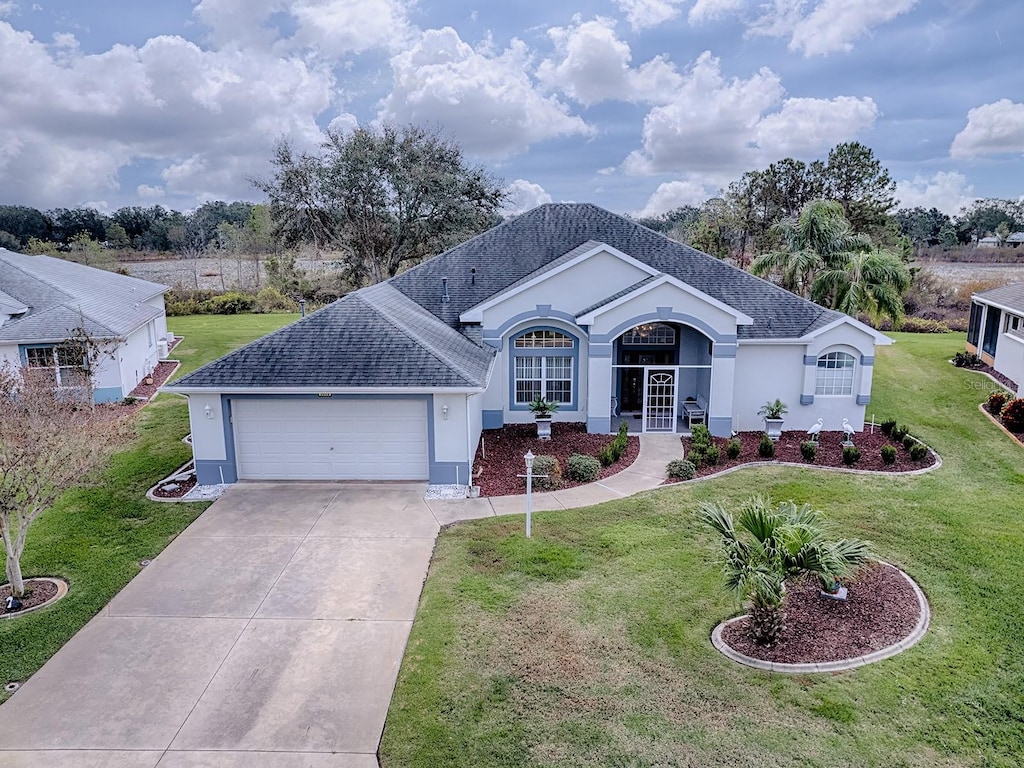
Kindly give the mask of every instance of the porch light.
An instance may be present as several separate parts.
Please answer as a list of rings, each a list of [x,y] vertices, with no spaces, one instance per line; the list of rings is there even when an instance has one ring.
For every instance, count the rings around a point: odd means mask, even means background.
[[[204,413],[208,419],[214,419],[214,411],[212,407],[208,404],[204,406]]]

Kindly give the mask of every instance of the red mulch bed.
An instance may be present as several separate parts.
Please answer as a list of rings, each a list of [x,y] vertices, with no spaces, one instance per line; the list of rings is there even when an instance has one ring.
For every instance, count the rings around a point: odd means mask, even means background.
[[[185,479],[169,480],[162,482],[153,489],[153,495],[160,498],[181,498],[197,485],[197,478],[194,469],[194,463],[190,463],[180,472],[190,472]]]
[[[720,462],[716,465],[699,467],[697,473],[698,477],[713,475],[731,467],[754,462],[771,461],[805,463],[800,450],[800,443],[809,439],[804,431],[793,430],[783,433],[776,445],[775,457],[769,461],[759,456],[758,449],[763,432],[758,431],[744,432],[737,434],[743,445],[740,455],[735,459],[729,459],[726,453],[728,438],[713,438],[713,442],[720,448]],[[876,429],[873,434],[869,432],[857,433],[854,438],[854,443],[861,453],[861,459],[849,468],[855,469],[888,472],[902,472],[920,469],[933,465],[937,460],[930,451],[922,462],[914,462],[902,444],[893,441]],[[842,459],[844,433],[840,431],[824,432],[820,432],[816,460],[809,466],[847,468]],[[892,464],[884,464],[879,451],[885,445],[893,445],[897,450],[896,461]],[[689,452],[690,438],[683,438],[684,454]]]
[[[848,585],[848,598],[844,602],[820,596],[820,579],[808,575],[789,585],[784,602],[786,615],[785,630],[779,643],[769,648],[752,642],[747,632],[748,624],[746,618],[731,624],[723,630],[723,638],[734,650],[757,659],[781,663],[811,663],[837,661],[858,657],[887,647],[908,636],[920,618],[920,606],[913,588],[893,566],[876,563],[864,568]]]
[[[524,455],[530,450],[536,455],[552,455],[557,457],[564,473],[569,456],[577,453],[596,457],[600,450],[614,440],[614,435],[587,433],[585,424],[577,422],[556,422],[552,425],[552,439],[544,441],[538,439],[535,423],[507,425],[499,429],[484,431],[476,456],[474,466],[480,474],[473,482],[481,488],[480,496],[499,496],[525,493],[525,479],[517,476],[525,473]],[[629,435],[626,452],[617,463],[601,469],[598,480],[613,475],[630,466],[639,454],[640,445],[638,436]],[[583,484],[563,478],[561,488],[573,487]]]
[[[53,598],[58,593],[58,587],[50,581],[31,579],[25,579],[25,586],[26,595],[22,598],[22,606],[16,611],[6,612],[3,607],[5,599],[12,594],[12,590],[9,584],[0,586],[0,614],[12,615],[42,604]]]
[[[129,397],[136,398],[143,398],[148,399],[156,394],[159,387],[163,385],[177,367],[178,363],[174,361],[167,361],[165,360],[158,363],[152,374],[152,384],[147,384],[145,379],[130,393]]]

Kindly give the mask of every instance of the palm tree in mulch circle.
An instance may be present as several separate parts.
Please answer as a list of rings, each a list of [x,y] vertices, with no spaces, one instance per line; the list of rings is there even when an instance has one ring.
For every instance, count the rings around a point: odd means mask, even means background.
[[[741,505],[735,518],[718,503],[701,503],[698,514],[701,520],[720,535],[726,588],[741,601],[750,602],[750,634],[754,641],[765,646],[776,645],[785,630],[784,593],[787,580],[806,573],[817,574],[825,590],[831,590],[838,581],[849,576],[859,567],[871,559],[868,542],[858,539],[828,539],[826,525],[820,513],[806,504],[798,506],[792,500],[774,506],[765,496],[754,496]]]

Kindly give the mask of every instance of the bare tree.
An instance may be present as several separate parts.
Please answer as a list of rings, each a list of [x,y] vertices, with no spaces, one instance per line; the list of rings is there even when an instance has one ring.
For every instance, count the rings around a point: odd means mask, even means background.
[[[93,406],[90,367],[98,358],[97,348],[78,338],[54,348],[54,368],[0,366],[0,529],[6,553],[6,574],[15,597],[23,597],[25,588],[20,563],[30,525],[65,492],[101,466],[115,449],[123,444],[133,432],[130,420],[109,409]]]

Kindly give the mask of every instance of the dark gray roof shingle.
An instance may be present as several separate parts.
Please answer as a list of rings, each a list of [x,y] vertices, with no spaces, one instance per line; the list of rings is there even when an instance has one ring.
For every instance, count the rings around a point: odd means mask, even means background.
[[[391,284],[438,317],[456,317],[590,241],[605,243],[662,272],[668,274],[750,316],[755,324],[738,328],[740,339],[799,338],[807,329],[826,324],[842,316],[799,297],[771,283],[646,228],[626,218],[590,204],[549,204],[533,209],[391,279]],[[442,306],[442,280],[446,276],[451,303]],[[457,319],[448,321],[457,326]]]
[[[1015,283],[977,293],[976,296],[986,301],[992,302],[1017,311],[1024,313],[1024,283]]]

